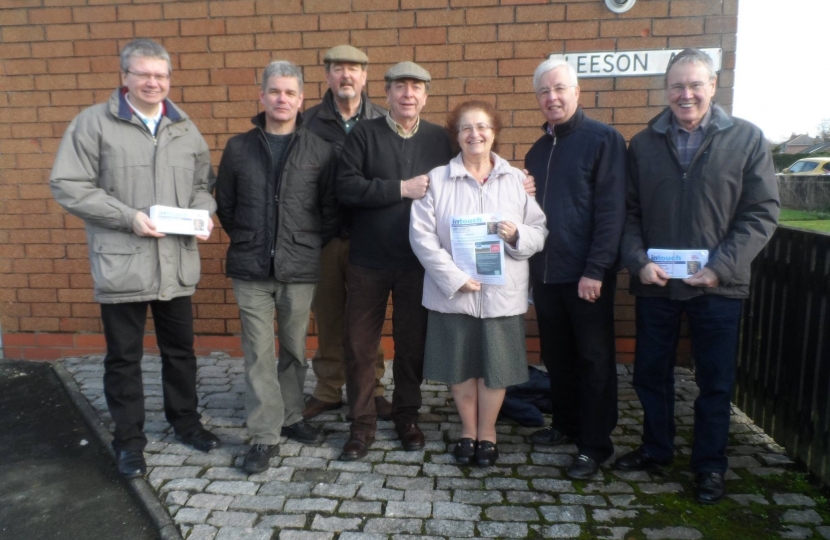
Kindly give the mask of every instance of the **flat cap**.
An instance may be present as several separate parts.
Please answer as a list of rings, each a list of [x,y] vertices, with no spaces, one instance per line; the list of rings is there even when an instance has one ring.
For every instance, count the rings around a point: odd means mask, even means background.
[[[384,77],[386,81],[391,81],[401,79],[413,79],[427,82],[431,81],[431,76],[428,71],[412,61],[405,61],[392,66],[386,73]]]
[[[324,56],[324,62],[347,62],[361,64],[368,64],[369,60],[368,56],[360,50],[350,45],[338,45],[328,50]]]

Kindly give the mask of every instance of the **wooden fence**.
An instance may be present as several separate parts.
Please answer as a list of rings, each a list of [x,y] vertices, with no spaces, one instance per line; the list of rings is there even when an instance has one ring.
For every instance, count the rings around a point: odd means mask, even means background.
[[[830,485],[830,308],[830,235],[780,227],[767,246],[754,262],[750,298],[746,301],[742,321],[735,403],[783,447],[793,459],[803,464],[826,485]]]

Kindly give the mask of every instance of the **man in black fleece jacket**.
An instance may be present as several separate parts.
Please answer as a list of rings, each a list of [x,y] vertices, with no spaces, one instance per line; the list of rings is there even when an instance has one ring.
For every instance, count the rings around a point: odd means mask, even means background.
[[[353,218],[347,277],[348,295],[346,309],[345,349],[347,394],[353,419],[349,439],[345,445],[341,459],[356,460],[366,455],[376,432],[377,414],[373,397],[375,385],[374,362],[382,332],[389,293],[393,294],[394,381],[392,418],[405,451],[422,449],[425,444],[424,436],[417,424],[420,405],[427,312],[421,305],[424,271],[408,242],[411,202],[425,195],[428,184],[427,172],[449,162],[452,156],[448,137],[441,127],[420,119],[419,115],[426,102],[431,77],[428,72],[413,62],[402,62],[390,68],[385,77],[389,116],[358,122],[347,139],[340,160],[336,191],[341,204],[351,207]]]
[[[558,444],[575,441],[579,453],[567,470],[568,477],[579,479],[589,478],[596,474],[599,464],[610,457],[614,450],[610,435],[617,423],[617,390],[614,331],[614,303],[618,246],[625,218],[626,152],[623,137],[613,128],[587,117],[578,105],[579,89],[575,70],[563,60],[552,59],[541,63],[534,74],[534,87],[541,110],[547,120],[542,128],[545,132],[526,155],[525,166],[538,182],[537,199],[547,217],[549,234],[543,251],[532,258],[530,264],[542,359],[550,373],[553,410],[551,426],[533,434],[530,439],[539,444]]]

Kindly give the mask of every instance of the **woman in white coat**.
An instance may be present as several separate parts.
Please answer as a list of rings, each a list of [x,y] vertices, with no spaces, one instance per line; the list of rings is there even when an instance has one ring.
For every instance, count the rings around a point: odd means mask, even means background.
[[[497,112],[488,102],[468,101],[457,106],[448,116],[446,129],[461,153],[448,164],[429,172],[429,187],[425,196],[412,204],[410,240],[413,249],[426,271],[422,304],[429,310],[423,377],[450,384],[462,423],[461,437],[453,451],[459,464],[475,463],[484,467],[492,465],[498,457],[495,423],[505,395],[505,387],[527,381],[524,315],[527,309],[528,277],[528,258],[542,249],[547,235],[545,215],[523,186],[524,174],[494,153],[501,122]],[[476,214],[501,214],[496,229],[504,244],[504,285],[482,284],[465,272],[454,262],[450,234],[451,218]]]

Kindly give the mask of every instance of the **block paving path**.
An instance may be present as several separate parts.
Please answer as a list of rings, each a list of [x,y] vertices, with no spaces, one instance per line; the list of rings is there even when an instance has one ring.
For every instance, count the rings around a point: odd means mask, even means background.
[[[676,369],[677,388],[678,456],[673,466],[661,473],[625,473],[612,470],[608,461],[592,481],[570,481],[563,472],[577,451],[573,445],[553,447],[532,444],[528,437],[536,428],[524,428],[510,421],[498,422],[500,457],[495,468],[457,467],[450,452],[460,433],[460,421],[446,385],[424,382],[420,424],[428,441],[424,451],[403,452],[390,422],[379,421],[376,441],[365,459],[352,463],[337,460],[348,433],[345,406],[313,420],[327,435],[322,446],[307,446],[284,440],[268,471],[250,476],[239,469],[249,439],[245,429],[243,360],[216,353],[198,359],[198,386],[203,424],[222,439],[224,447],[205,454],[178,443],[163,415],[159,357],[146,355],[143,365],[147,415],[147,480],[187,540],[391,540],[482,537],[497,538],[697,539],[830,538],[830,514],[826,498],[799,473],[777,444],[734,407],[729,452],[728,499],[716,506],[702,507],[693,502],[693,480],[688,468],[695,387],[692,371]],[[632,386],[630,367],[618,365],[620,422],[613,436],[618,455],[637,447],[642,429],[642,410]],[[112,429],[103,394],[101,355],[64,359],[64,365],[107,427]],[[305,392],[310,394],[315,382],[310,369]],[[391,365],[387,365],[387,392],[391,392]]]

